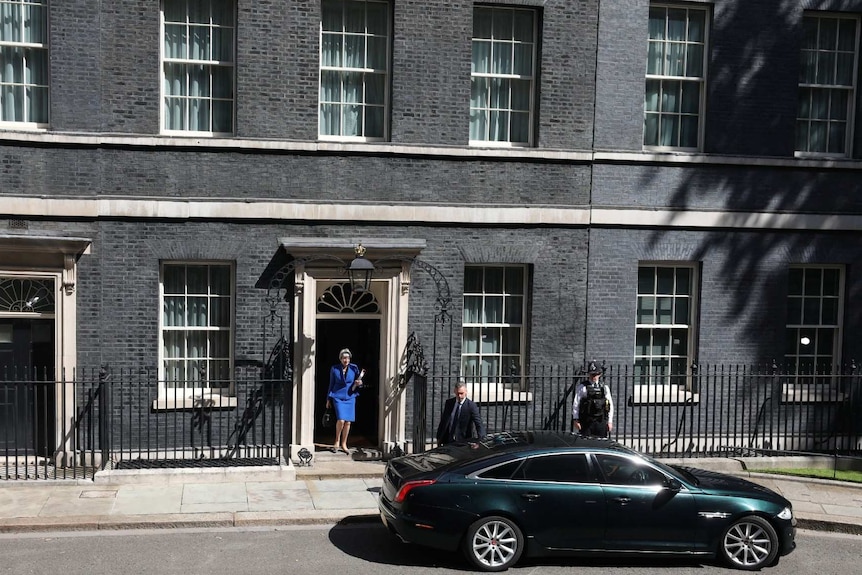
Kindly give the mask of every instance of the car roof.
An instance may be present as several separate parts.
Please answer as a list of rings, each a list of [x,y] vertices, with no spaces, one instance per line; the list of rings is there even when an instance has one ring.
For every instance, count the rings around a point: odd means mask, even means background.
[[[550,449],[559,448],[606,449],[630,453],[629,449],[614,441],[606,438],[585,437],[573,432],[569,432],[542,430],[530,431],[505,432],[488,435],[480,441],[498,453],[503,451],[529,449],[533,450],[546,448]]]

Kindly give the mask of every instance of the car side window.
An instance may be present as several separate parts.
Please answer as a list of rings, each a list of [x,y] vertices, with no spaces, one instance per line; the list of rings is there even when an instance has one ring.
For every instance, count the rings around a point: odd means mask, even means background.
[[[486,479],[507,479],[511,478],[515,472],[522,463],[524,459],[517,459],[517,460],[493,467],[482,472],[477,475],[478,477]]]
[[[559,454],[557,455],[545,455],[528,458],[514,478],[530,481],[570,482],[587,483],[595,483],[597,479],[590,466],[586,454]]]
[[[603,476],[603,482],[607,484],[645,486],[662,485],[665,480],[665,476],[646,464],[629,458],[606,454],[595,454],[596,458]]]

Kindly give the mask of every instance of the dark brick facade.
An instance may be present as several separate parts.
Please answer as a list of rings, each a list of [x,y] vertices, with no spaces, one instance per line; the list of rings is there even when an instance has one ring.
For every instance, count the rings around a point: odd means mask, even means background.
[[[499,225],[462,223],[244,220],[226,216],[207,221],[166,217],[30,216],[29,236],[64,235],[93,238],[91,253],[81,258],[78,270],[78,364],[154,367],[158,353],[158,262],[177,258],[235,261],[237,274],[236,359],[260,355],[259,323],[267,308],[257,282],[283,236],[423,238],[428,244],[420,256],[447,276],[454,299],[455,340],[459,342],[464,263],[522,263],[531,267],[529,355],[532,362],[560,364],[595,357],[626,364],[632,360],[637,269],[640,261],[695,261],[702,270],[698,314],[698,358],[714,363],[760,361],[782,356],[787,266],[794,263],[825,263],[846,265],[843,360],[862,357],[862,314],[855,303],[862,295],[862,249],[857,229],[806,229],[803,215],[862,215],[862,179],[857,161],[799,161],[793,155],[799,39],[803,9],[831,10],[862,14],[862,0],[788,3],[780,0],[692,2],[709,6],[712,14],[703,154],[642,156],[644,79],[648,0],[485,2],[536,8],[540,27],[535,148],[511,153],[458,154],[468,149],[472,1],[395,0],[392,13],[390,141],[363,149],[362,144],[317,149],[319,1],[238,0],[236,143],[224,138],[217,146],[160,135],[159,2],[139,0],[51,2],[51,126],[44,138],[7,130],[0,141],[0,218],[4,218],[3,196],[34,199],[83,198],[273,201],[337,204],[442,206],[465,211],[510,207],[601,208],[708,212],[798,214],[800,219],[768,228],[676,226],[673,217],[664,225],[586,223],[563,215],[556,221]],[[409,326],[429,341],[434,304],[433,285],[416,274]],[[94,137],[55,141],[52,136],[84,134]]]

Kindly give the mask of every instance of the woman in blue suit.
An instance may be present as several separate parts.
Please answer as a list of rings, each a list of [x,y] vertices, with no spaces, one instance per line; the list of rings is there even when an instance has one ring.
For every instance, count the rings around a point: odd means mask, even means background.
[[[336,453],[339,449],[345,453],[349,453],[347,442],[351,424],[355,419],[355,404],[364,373],[356,364],[351,363],[352,355],[349,349],[344,348],[339,353],[340,364],[334,365],[330,371],[330,380],[326,407],[334,406],[336,417],[336,428],[335,441],[332,451]]]

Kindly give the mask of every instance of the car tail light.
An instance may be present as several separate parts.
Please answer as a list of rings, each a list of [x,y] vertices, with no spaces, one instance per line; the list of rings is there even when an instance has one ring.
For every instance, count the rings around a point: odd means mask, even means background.
[[[412,489],[423,486],[435,484],[436,480],[418,480],[416,481],[409,481],[403,484],[397,493],[394,499],[395,504],[403,502],[407,495]]]

